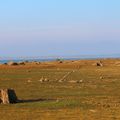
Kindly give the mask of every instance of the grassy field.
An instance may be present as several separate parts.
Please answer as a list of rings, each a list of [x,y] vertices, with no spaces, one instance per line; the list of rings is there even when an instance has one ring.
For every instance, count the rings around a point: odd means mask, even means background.
[[[61,63],[55,61],[51,62],[44,62],[39,65],[33,63],[29,63],[25,65],[12,66],[4,65],[0,65],[0,89],[7,88],[13,88],[16,92],[18,98],[24,102],[15,104],[5,105],[0,104],[0,120],[59,120],[69,120],[67,119],[74,120],[120,120],[120,59],[107,59],[102,61],[104,67],[99,67],[94,64],[100,60],[88,60],[68,61],[64,61]],[[45,82],[41,82],[41,79],[47,80]],[[64,80],[60,82],[61,78]],[[79,80],[81,82],[75,82]]]

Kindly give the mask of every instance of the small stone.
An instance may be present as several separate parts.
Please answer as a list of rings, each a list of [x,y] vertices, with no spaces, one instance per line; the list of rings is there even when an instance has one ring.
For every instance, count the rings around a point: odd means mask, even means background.
[[[91,110],[93,109],[89,110],[90,112],[95,113],[96,113],[96,110]]]
[[[101,76],[100,79],[104,79],[105,78]]]
[[[83,83],[83,80],[78,80],[77,84],[78,83]]]
[[[79,81],[72,80],[67,82],[71,83],[77,83]]]
[[[29,83],[33,81],[29,80],[27,82]]]

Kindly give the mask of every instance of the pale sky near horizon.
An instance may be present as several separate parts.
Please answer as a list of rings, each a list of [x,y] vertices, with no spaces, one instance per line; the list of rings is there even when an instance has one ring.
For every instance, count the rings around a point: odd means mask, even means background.
[[[120,9],[120,0],[1,0],[0,3],[0,56],[11,56],[9,57],[16,56],[48,56],[77,55],[108,54],[120,53],[120,13],[119,15]]]

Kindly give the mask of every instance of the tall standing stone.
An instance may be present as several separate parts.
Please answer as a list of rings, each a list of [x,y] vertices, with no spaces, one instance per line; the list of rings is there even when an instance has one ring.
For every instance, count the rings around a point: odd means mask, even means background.
[[[0,94],[1,99],[0,99],[2,104],[8,104],[13,103],[17,103],[18,100],[14,90],[12,89],[2,89],[0,92],[1,96]]]

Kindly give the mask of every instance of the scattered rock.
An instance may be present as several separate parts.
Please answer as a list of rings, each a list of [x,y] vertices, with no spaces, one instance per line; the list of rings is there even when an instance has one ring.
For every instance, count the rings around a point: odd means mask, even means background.
[[[40,65],[42,63],[40,62],[36,62],[36,65]]]
[[[77,83],[83,83],[83,80],[78,80]]]
[[[59,80],[58,82],[63,83],[61,82],[65,82],[65,80],[61,80],[63,79]]]
[[[41,82],[41,83],[44,82],[44,78],[42,76],[40,80],[37,80]]]
[[[70,83],[83,83],[83,80],[70,80],[72,81],[67,81]]]
[[[96,67],[97,66],[103,67],[103,65],[101,61],[100,61],[96,63]]]
[[[18,62],[19,65],[25,65],[25,62]]]
[[[29,80],[27,82],[29,83],[33,81]]]
[[[91,110],[93,109],[89,110],[90,112],[95,113],[96,113],[96,110]]]
[[[105,78],[101,76],[100,79],[104,79]]]
[[[59,63],[63,63],[63,61],[59,61]]]
[[[67,82],[71,83],[77,83],[79,81],[73,80]]]
[[[11,62],[6,63],[11,66],[13,65],[15,65],[13,66],[18,65],[18,63],[10,61]]]
[[[45,81],[42,79],[40,79],[39,82],[43,83]]]
[[[48,82],[50,81],[46,78],[42,77],[41,78],[39,81],[42,83],[44,82]]]
[[[44,82],[48,82],[50,81],[46,78],[45,77]]]

